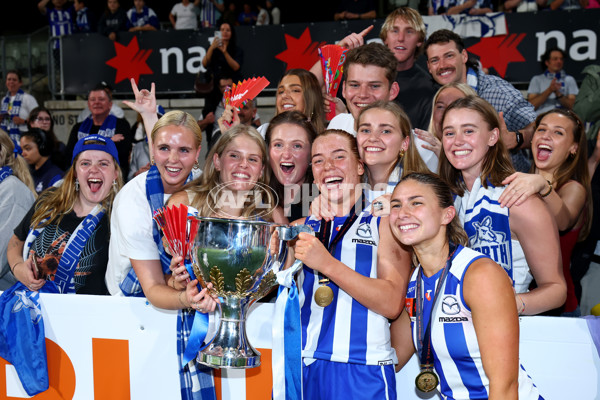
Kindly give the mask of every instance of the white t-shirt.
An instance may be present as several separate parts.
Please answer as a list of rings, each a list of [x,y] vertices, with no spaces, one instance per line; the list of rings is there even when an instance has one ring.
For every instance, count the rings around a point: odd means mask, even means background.
[[[175,16],[176,20],[175,28],[176,30],[189,29],[198,29],[198,17],[196,13],[194,4],[190,2],[186,7],[182,3],[178,3],[174,5],[170,13]]]
[[[414,134],[414,129],[411,132],[411,140],[414,140],[415,145],[422,159],[430,171],[434,173],[438,173],[438,157],[434,152],[421,146],[426,142],[420,139]],[[327,129],[338,129],[346,131],[356,137],[357,133],[354,128],[355,124],[355,121],[351,113],[343,113],[335,116],[330,122]]]
[[[153,238],[153,223],[151,209],[146,197],[146,177],[149,172],[144,172],[133,179],[122,188],[115,198],[111,216],[111,238],[109,246],[109,257],[106,275],[106,283],[111,295],[123,295],[119,286],[132,267],[129,259],[150,260],[160,260],[158,249]],[[171,195],[165,193],[164,198],[165,203]]]

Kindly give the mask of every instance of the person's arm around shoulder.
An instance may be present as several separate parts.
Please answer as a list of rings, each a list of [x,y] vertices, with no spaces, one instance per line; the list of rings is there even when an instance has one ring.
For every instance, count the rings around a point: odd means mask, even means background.
[[[510,280],[500,266],[488,258],[480,258],[472,263],[466,271],[463,284],[463,294],[466,304],[471,310],[473,323],[477,337],[483,366],[490,383],[489,394],[489,400],[518,399],[519,341],[519,329],[517,311],[515,307],[515,300]]]
[[[511,207],[510,212],[510,223],[511,229],[516,235],[523,249],[527,263],[537,284],[537,288],[527,293],[519,294],[520,298],[525,304],[525,309],[522,313],[528,315],[533,315],[559,307],[563,304],[566,298],[566,286],[562,270],[562,265],[559,241],[558,230],[553,216],[540,198],[533,195],[520,205]]]

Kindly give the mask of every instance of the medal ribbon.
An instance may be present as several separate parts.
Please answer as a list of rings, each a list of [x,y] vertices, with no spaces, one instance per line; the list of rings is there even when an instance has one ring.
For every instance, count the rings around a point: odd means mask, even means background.
[[[332,221],[321,222],[320,228],[318,233],[318,237],[330,254],[334,255],[335,250],[338,243],[358,218],[356,211],[356,204],[354,204],[347,218],[334,238],[330,243],[331,231],[333,225]],[[360,212],[365,208],[365,198],[364,193],[361,197],[362,202]],[[318,272],[319,281],[327,278],[322,273]]]
[[[418,311],[416,317],[416,322],[418,353],[421,370],[427,369],[426,366],[433,366],[433,360],[431,338],[431,320],[439,292],[447,276],[456,248],[456,244],[449,243],[449,255],[446,263],[438,280],[432,302],[431,310],[424,333],[424,328],[423,303],[424,303],[422,291],[422,276],[423,272],[422,267],[418,273],[416,287],[416,310]]]

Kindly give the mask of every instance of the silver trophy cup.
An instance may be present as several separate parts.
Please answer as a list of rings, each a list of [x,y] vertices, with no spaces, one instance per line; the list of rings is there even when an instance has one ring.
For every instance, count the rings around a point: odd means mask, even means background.
[[[213,286],[211,294],[221,298],[220,306],[221,316],[216,335],[206,348],[199,353],[197,362],[215,368],[252,368],[260,365],[260,354],[247,340],[245,325],[247,312],[250,305],[267,294],[277,283],[276,275],[285,263],[288,251],[287,241],[295,238],[300,231],[312,232],[311,228],[303,225],[293,227],[258,221],[252,221],[197,217],[200,222],[193,246],[192,253],[193,269],[200,283],[204,288],[210,281]],[[295,270],[302,265],[297,260],[291,268]],[[279,239],[273,237],[274,231],[278,231]]]

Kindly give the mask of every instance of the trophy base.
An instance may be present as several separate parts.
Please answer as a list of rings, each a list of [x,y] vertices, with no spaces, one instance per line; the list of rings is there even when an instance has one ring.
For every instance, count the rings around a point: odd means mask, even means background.
[[[227,348],[224,350],[219,346],[211,346],[200,352],[197,357],[197,362],[203,365],[214,368],[230,368],[235,369],[254,368],[260,366],[260,353],[252,348],[247,348],[245,352],[244,352],[234,348]]]

